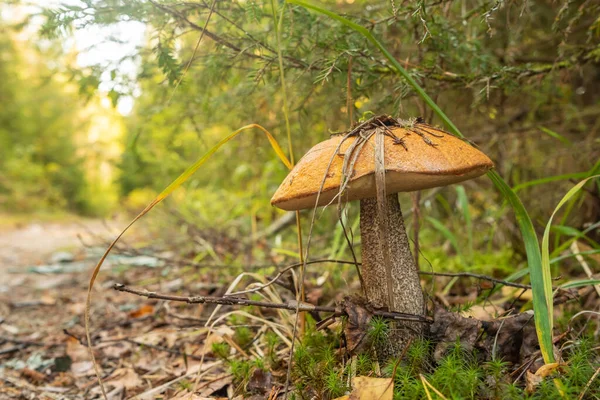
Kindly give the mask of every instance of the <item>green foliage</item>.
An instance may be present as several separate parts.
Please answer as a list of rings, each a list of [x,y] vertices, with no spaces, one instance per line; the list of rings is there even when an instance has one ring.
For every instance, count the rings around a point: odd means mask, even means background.
[[[250,344],[254,338],[254,334],[251,329],[245,326],[235,328],[233,339],[241,348],[246,348]]]
[[[94,112],[100,109],[97,98],[88,104],[77,91],[77,86],[70,81],[69,55],[64,51],[59,41],[54,40],[35,45],[35,35],[29,33],[30,38],[26,41],[26,33],[19,31],[23,26],[12,26],[0,17],[0,29],[3,33],[0,38],[0,121],[0,211],[9,211],[22,213],[67,210],[82,214],[104,214],[112,205],[110,188],[102,184],[101,172],[89,170],[100,166],[95,161],[101,159],[102,143],[93,143],[88,136]],[[96,91],[99,81],[90,82]],[[88,147],[94,146],[97,153],[91,152]],[[57,15],[63,15],[63,11],[57,11]]]
[[[319,394],[326,394],[328,398],[336,397],[347,389],[344,377],[344,372],[339,370],[340,360],[336,353],[336,349],[340,347],[336,336],[330,334],[328,335],[318,331],[314,330],[314,324],[309,321],[308,328],[302,341],[296,348],[294,356],[294,367],[292,371],[297,393],[302,398],[310,398],[310,393]]]
[[[218,357],[224,360],[227,360],[229,356],[230,350],[230,345],[224,342],[220,342],[222,343],[213,343],[211,347],[211,351]]]
[[[249,379],[251,375],[252,367],[253,366],[251,361],[243,360],[236,360],[234,359],[229,362],[230,369],[235,381],[242,384],[246,383]]]
[[[390,327],[387,319],[379,317],[373,317],[369,322],[369,326],[367,334],[369,338],[372,343],[384,343],[388,338]]]

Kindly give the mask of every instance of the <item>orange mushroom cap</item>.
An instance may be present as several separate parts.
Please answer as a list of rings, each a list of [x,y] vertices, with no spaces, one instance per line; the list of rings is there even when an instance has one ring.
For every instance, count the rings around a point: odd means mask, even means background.
[[[384,141],[385,186],[387,194],[414,191],[447,185],[471,179],[482,175],[494,166],[492,161],[482,152],[459,138],[425,124],[418,124],[434,135],[424,134],[434,145],[428,143],[411,128],[395,127],[387,127],[395,136],[403,141],[404,145],[396,144],[393,138],[386,135]],[[285,210],[300,210],[330,204],[338,193],[344,179],[343,172],[344,153],[358,137],[352,135],[342,142],[344,135],[332,137],[316,145],[308,151],[290,172],[271,199],[271,204]],[[343,202],[367,198],[376,197],[375,170],[375,133],[366,143],[356,160],[351,177],[341,198]],[[317,195],[323,183],[321,195]]]

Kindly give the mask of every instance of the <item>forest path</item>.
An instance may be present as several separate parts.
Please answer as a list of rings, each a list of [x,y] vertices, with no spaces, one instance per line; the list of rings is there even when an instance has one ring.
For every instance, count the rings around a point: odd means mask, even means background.
[[[61,251],[76,253],[83,249],[82,241],[87,244],[99,241],[94,236],[98,234],[105,235],[108,230],[108,224],[98,219],[82,219],[82,220],[62,222],[39,222],[33,221],[12,226],[0,228],[0,274],[6,273],[8,269],[38,265],[48,262],[53,253]]]

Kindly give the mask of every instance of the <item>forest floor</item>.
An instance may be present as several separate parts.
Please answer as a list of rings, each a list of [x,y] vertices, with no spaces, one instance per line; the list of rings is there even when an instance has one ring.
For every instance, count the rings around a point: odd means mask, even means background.
[[[106,240],[115,236],[115,227],[123,224],[116,221],[107,222],[95,219],[63,218],[62,221],[14,221],[0,227],[0,399],[51,399],[62,398],[75,399],[94,398],[100,393],[85,342],[83,319],[87,287],[92,269],[106,246]],[[134,338],[113,342],[101,350],[100,359],[109,358],[113,360],[133,356],[137,358],[135,365],[127,360],[111,370],[103,370],[110,399],[124,398],[127,390],[139,393],[152,386],[148,380],[142,381],[132,367],[155,371],[154,380],[169,377],[168,373],[156,373],[155,368],[161,364],[156,355],[146,351],[136,351],[135,337],[152,330],[152,324],[136,323],[136,319],[145,321],[155,309],[141,298],[115,292],[110,287],[111,263],[107,263],[109,286],[99,284],[94,293],[92,309],[99,311],[106,320],[98,321],[92,317],[92,325],[102,325],[102,336],[110,343],[116,337]],[[129,264],[126,259],[111,264],[134,265],[137,257],[128,257],[135,262]],[[155,337],[155,344],[165,336],[159,335]],[[122,266],[120,273],[127,268]]]
[[[174,239],[182,233],[158,232],[141,224],[123,239],[107,260],[94,287],[91,308],[91,338],[108,399],[179,399],[234,398],[275,399],[282,395],[295,315],[290,311],[226,305],[189,304],[147,298],[112,289],[117,283],[168,295],[222,296],[226,291],[244,287],[243,277],[262,282],[274,272],[271,266],[249,271],[222,265],[218,267],[180,258],[185,255],[177,245],[171,244],[176,251],[164,250],[159,238]],[[61,221],[21,221],[0,226],[0,399],[100,399],[101,391],[87,347],[83,320],[88,285],[92,269],[125,222],[75,219],[68,218]],[[453,285],[451,290],[431,291],[432,303],[446,305],[430,310],[435,320],[430,329],[438,334],[433,354],[443,353],[461,336],[460,341],[483,354],[494,353],[515,367],[502,373],[512,372],[502,385],[516,388],[517,398],[523,395],[523,385],[530,393],[543,379],[534,375],[541,365],[532,315],[518,312],[520,306],[527,302],[528,291],[518,290],[492,292],[494,285],[473,285],[464,280]],[[345,360],[348,354],[340,338],[364,338],[370,328],[363,324],[359,328],[335,323],[306,337],[318,351],[310,361],[311,374],[296,376],[296,380],[331,399],[347,392]],[[339,290],[340,283],[330,284],[342,268],[336,264],[331,268],[312,269],[307,283],[307,298],[311,303],[326,305],[344,304],[345,310],[361,311],[360,307],[343,297],[355,289]],[[290,281],[282,280],[277,288],[270,286],[257,293],[247,293],[248,298],[281,304],[293,299]],[[598,386],[588,386],[595,378],[595,353],[585,349],[585,373],[573,388],[573,393],[598,393]],[[439,385],[443,384],[446,359],[436,359],[438,366],[417,370]],[[571,299],[580,299],[582,308],[593,309],[597,303],[593,286],[571,294]],[[412,377],[403,390],[412,387],[417,398],[423,394],[423,381]],[[484,368],[475,379],[474,388],[489,384],[488,370]],[[589,318],[573,336],[574,343],[589,326]],[[452,278],[437,276],[439,288],[445,288]],[[447,312],[477,301],[465,313]],[[313,315],[316,321],[326,322],[325,315]],[[451,375],[469,370],[466,366],[460,366]],[[229,247],[215,243],[216,252]],[[372,377],[373,372],[367,367],[363,373]],[[346,282],[347,276],[341,275],[335,279]],[[539,388],[539,398],[546,398]],[[420,358],[408,352],[407,357]]]
[[[71,217],[34,221],[19,217],[5,220],[0,229],[0,399],[101,399],[101,391],[85,340],[84,314],[87,291],[92,270],[111,241],[126,224],[120,220],[106,221]],[[211,356],[204,357],[207,332],[199,313],[212,311],[201,306],[177,306],[113,290],[113,285],[118,282],[137,285],[168,293],[181,291],[206,294],[220,285],[198,282],[197,276],[182,280],[174,252],[161,252],[152,246],[154,236],[141,224],[120,241],[123,247],[114,250],[105,263],[94,288],[91,309],[91,335],[108,400],[135,398],[184,398],[196,384],[196,399],[215,396],[227,398],[232,392],[232,376],[223,361]],[[233,330],[217,328],[218,333],[209,344],[231,339]]]

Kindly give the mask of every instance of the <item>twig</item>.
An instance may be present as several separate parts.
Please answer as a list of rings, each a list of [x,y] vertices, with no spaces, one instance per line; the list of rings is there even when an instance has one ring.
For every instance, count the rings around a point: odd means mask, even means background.
[[[464,272],[458,273],[428,272],[430,271],[419,271],[419,274],[424,275],[438,276],[455,277],[467,277],[485,280],[503,285],[508,286],[525,289],[531,289],[531,286],[529,285],[517,283],[507,281],[480,274]]]
[[[590,387],[595,378],[600,374],[600,366],[595,372],[587,383],[585,387],[581,393],[578,398],[578,400],[582,400],[583,399],[585,394]]]
[[[579,254],[580,252],[579,248],[576,241],[573,241],[570,247],[571,252],[575,255],[575,256],[577,260],[588,277],[588,278],[592,279],[593,278],[593,274],[587,263],[583,257]],[[600,295],[600,285],[593,285],[594,288],[599,297]]]
[[[325,312],[332,313],[336,316],[344,316],[348,314],[341,308],[328,306],[316,306],[312,304],[303,302],[289,301],[286,303],[273,303],[262,301],[256,301],[243,298],[233,297],[190,296],[189,297],[183,296],[169,295],[133,289],[122,284],[116,283],[113,287],[114,290],[125,292],[148,298],[184,302],[190,304],[211,304],[230,305],[255,306],[267,308],[284,309],[292,311]],[[373,315],[400,321],[410,321],[426,323],[431,323],[432,319],[425,316],[403,313],[374,310]]]

